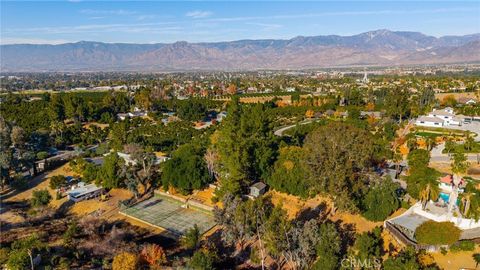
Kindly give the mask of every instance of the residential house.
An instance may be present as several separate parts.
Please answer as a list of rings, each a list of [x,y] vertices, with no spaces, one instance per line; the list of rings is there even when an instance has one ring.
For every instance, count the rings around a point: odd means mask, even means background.
[[[254,184],[250,187],[250,196],[256,198],[262,195],[266,192],[267,185],[264,183],[262,182],[258,182]]]

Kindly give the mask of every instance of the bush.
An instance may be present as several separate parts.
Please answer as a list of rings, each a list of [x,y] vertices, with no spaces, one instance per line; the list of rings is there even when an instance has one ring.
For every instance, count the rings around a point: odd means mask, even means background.
[[[32,197],[31,200],[31,205],[34,207],[39,207],[48,205],[52,198],[48,190],[44,189],[45,190],[37,190],[33,191]]]
[[[40,153],[39,151],[36,155],[36,156],[38,160],[42,160],[46,159],[49,155],[48,152],[42,151]]]
[[[198,250],[200,251],[196,251],[190,260],[189,265],[189,267],[193,269],[204,270],[214,269],[213,265],[214,263],[214,256],[207,251],[205,250]]]
[[[415,232],[415,237],[420,244],[437,245],[451,245],[458,241],[461,231],[451,222],[444,222],[426,221],[418,227]]]
[[[66,185],[67,183],[66,177],[63,175],[54,175],[56,176],[52,176],[50,179],[49,187],[52,189],[57,189],[61,187]]]
[[[0,248],[0,265],[2,265],[6,263],[9,257],[10,250],[7,248],[4,247]]]
[[[454,252],[465,251],[473,251],[475,248],[475,243],[472,241],[464,240],[466,241],[460,241],[454,244],[450,247],[450,251]]]
[[[19,251],[10,252],[8,260],[6,264],[8,268],[8,269],[15,270],[19,270],[30,269],[30,261],[29,256],[26,250],[17,250]]]
[[[112,264],[112,270],[135,270],[138,268],[139,262],[138,258],[135,254],[128,252],[122,252],[114,257]]]

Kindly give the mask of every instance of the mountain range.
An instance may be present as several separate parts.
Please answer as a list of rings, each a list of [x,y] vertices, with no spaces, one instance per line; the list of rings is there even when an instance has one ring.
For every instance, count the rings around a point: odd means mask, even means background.
[[[336,35],[304,37],[300,36],[286,40],[273,39],[255,40],[242,40],[225,42],[193,43],[182,41],[169,44],[164,43],[150,44],[108,43],[84,41],[54,45],[16,44],[0,46],[0,67],[2,72],[37,71],[178,71],[205,70],[244,70],[267,69],[301,69],[331,67],[366,66],[380,66],[467,63],[480,62],[480,34],[435,37],[416,32],[377,30],[350,36],[340,36]]]

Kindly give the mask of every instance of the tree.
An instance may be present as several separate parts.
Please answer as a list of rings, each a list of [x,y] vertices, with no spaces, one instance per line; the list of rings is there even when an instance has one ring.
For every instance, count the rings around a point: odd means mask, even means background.
[[[208,251],[204,250],[197,250],[193,255],[188,264],[192,269],[201,270],[209,270],[214,269],[215,257],[215,256]]]
[[[422,208],[425,209],[428,202],[428,201],[432,200],[436,200],[438,198],[440,191],[438,185],[437,179],[433,179],[432,177],[427,177],[420,179],[420,188],[419,199],[421,200],[422,204]]]
[[[419,244],[436,245],[451,245],[458,241],[459,237],[460,239],[461,230],[457,227],[451,222],[437,222],[430,220],[428,220],[416,228],[415,233],[415,237]]]
[[[390,90],[385,98],[385,106],[387,113],[390,117],[398,119],[401,122],[405,116],[409,113],[410,104],[409,100],[410,94],[408,90],[402,89],[394,89]]]
[[[464,144],[464,149],[468,151],[471,151],[475,144],[475,140],[474,139],[471,135],[470,131],[467,131],[466,134],[466,136]]]
[[[318,239],[313,246],[315,249],[317,258],[314,264],[314,269],[328,270],[332,269],[338,269],[339,261],[341,254],[341,247],[342,241],[338,232],[334,224],[328,223],[324,223],[319,226],[318,233],[316,234]],[[306,239],[304,237],[300,238],[300,244]],[[308,227],[305,227],[306,231],[308,231]],[[300,246],[306,246],[301,244]]]
[[[448,155],[449,155],[453,152],[455,148],[455,144],[451,138],[448,138],[445,142],[445,149]]]
[[[35,207],[40,207],[48,205],[52,198],[50,194],[47,189],[42,189],[44,190],[34,190],[32,194],[31,203],[32,206]]]
[[[357,236],[354,246],[356,253],[360,261],[369,260],[373,258],[378,258],[382,255],[383,249],[383,244],[381,236],[381,228],[377,227],[371,232],[365,232]]]
[[[370,166],[373,155],[373,142],[371,134],[366,131],[344,123],[333,122],[325,126],[320,127],[308,134],[304,146],[306,153],[306,165],[311,171],[312,182],[315,183],[314,190],[326,192],[331,195],[341,208],[354,208],[355,200],[355,195],[360,195],[359,192],[364,186],[364,182],[360,180]]]
[[[409,166],[413,168],[425,167],[429,165],[430,155],[429,151],[422,149],[415,149],[408,154],[407,158]]]
[[[457,103],[457,102],[454,96],[452,95],[446,95],[442,100],[442,105],[450,107],[455,107]]]
[[[187,249],[195,249],[198,247],[200,240],[201,235],[199,229],[197,225],[195,224],[193,227],[188,230],[187,231],[183,239],[183,246]]]
[[[167,260],[166,255],[163,249],[163,248],[156,244],[145,244],[142,249],[142,250],[140,254],[141,258],[151,266],[158,265],[156,266],[161,265],[167,263]]]
[[[458,177],[466,172],[469,166],[469,162],[467,161],[467,157],[465,153],[457,152],[455,152],[451,158],[452,163],[451,164],[452,171],[455,177],[453,178]],[[454,181],[456,180],[455,178]]]
[[[66,177],[63,175],[54,175],[56,176],[52,176],[50,179],[49,187],[54,190],[64,186],[68,183],[67,182]]]
[[[476,269],[480,263],[480,253],[476,253],[472,255],[473,258],[476,263]]]
[[[34,265],[33,260],[35,252],[37,252],[45,248],[46,246],[41,240],[37,234],[33,234],[25,238],[15,241],[12,245],[11,257],[6,264],[9,266],[9,269],[25,269],[29,265],[32,270],[34,269]]]
[[[410,169],[409,174],[405,179],[407,183],[407,192],[414,198],[421,200],[422,199],[428,201],[423,201],[424,203],[428,202],[429,197],[432,198],[436,198],[435,194],[438,190],[438,184],[437,180],[441,175],[441,173],[432,168],[424,166],[420,167],[414,167]]]
[[[196,121],[201,120],[207,115],[208,109],[204,102],[198,99],[189,99],[187,100],[179,103],[179,105],[177,109],[177,113],[180,118],[184,120],[191,121]]]
[[[12,128],[11,135],[11,141],[14,147],[17,147],[24,148],[24,144],[26,143],[26,137],[25,132],[22,127],[15,126]]]
[[[305,117],[311,119],[309,118],[313,118],[315,113],[313,110],[307,110],[305,113]]]
[[[121,180],[120,173],[124,163],[123,159],[121,159],[116,152],[115,152],[106,156],[102,165],[98,171],[98,179],[104,188],[117,188],[121,186]]]
[[[410,247],[408,247],[395,257],[390,256],[387,260],[384,261],[383,266],[385,270],[414,270],[421,269],[421,266],[417,261],[416,253],[414,249]]]
[[[133,191],[137,197],[138,190],[133,190],[141,186],[143,191],[139,194],[142,195],[148,193],[152,187],[156,184],[157,176],[157,172],[156,155],[150,152],[147,152],[140,148],[137,148],[136,150],[130,153],[131,158],[134,163],[129,166],[124,166],[121,175],[125,180],[128,188]]]
[[[271,128],[269,115],[265,114],[265,104],[252,104],[240,105],[238,97],[234,97],[229,105],[228,114],[218,131],[212,135],[212,149],[218,153],[219,157],[219,164],[220,188],[215,195],[221,198],[227,193],[238,194],[251,183],[257,180],[264,179],[269,175],[271,167],[275,159],[276,149],[275,139]]]
[[[386,179],[370,188],[368,192],[363,200],[363,215],[368,219],[374,221],[383,221],[399,207],[400,203],[396,192],[399,187],[398,183],[391,182],[391,179]]]
[[[115,270],[134,270],[138,269],[139,262],[138,257],[136,254],[128,252],[122,252],[114,257],[112,264],[112,269]]]
[[[291,223],[288,221],[286,211],[280,206],[275,206],[272,211],[266,222],[265,229],[265,236],[264,234],[265,245],[270,255],[278,259],[283,253],[289,249],[289,234],[291,227]]]
[[[173,152],[171,159],[166,161],[163,165],[162,183],[164,188],[167,190],[170,185],[180,190],[181,193],[185,194],[189,194],[195,189],[201,189],[210,183],[212,179],[209,173],[207,165],[204,158],[204,150],[193,143],[191,143],[180,146],[177,150]]]
[[[281,148],[279,157],[273,167],[273,172],[267,180],[267,182],[270,186],[279,191],[284,192],[305,198],[307,198],[314,187],[311,179],[308,175],[308,169],[305,165],[305,152],[301,147],[291,146],[289,147]]]

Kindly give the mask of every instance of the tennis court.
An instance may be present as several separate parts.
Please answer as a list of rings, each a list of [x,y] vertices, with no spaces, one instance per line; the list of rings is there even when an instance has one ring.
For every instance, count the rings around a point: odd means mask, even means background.
[[[120,212],[135,219],[140,220],[151,225],[165,229],[178,236],[184,235],[187,230],[191,228],[196,224],[202,234],[212,228],[215,224],[212,214],[204,210],[192,208],[182,208],[182,202],[166,197],[159,195],[155,195],[154,197],[139,203]]]

